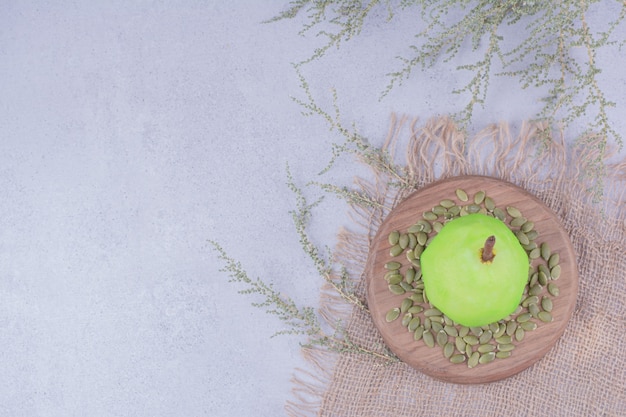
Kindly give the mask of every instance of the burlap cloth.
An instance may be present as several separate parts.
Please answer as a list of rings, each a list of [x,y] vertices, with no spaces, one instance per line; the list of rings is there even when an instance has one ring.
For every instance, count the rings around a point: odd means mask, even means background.
[[[383,167],[374,168],[373,181],[357,180],[356,190],[380,202],[387,209],[354,206],[354,224],[341,231],[335,256],[348,270],[356,285],[356,293],[365,301],[364,268],[370,242],[389,210],[413,190],[438,179],[465,174],[487,175],[512,182],[534,194],[555,212],[568,232],[576,252],[580,279],[576,309],[562,337],[544,358],[523,372],[503,380],[489,384],[463,385],[441,382],[419,372],[402,362],[388,363],[372,355],[348,352],[338,353],[317,349],[303,349],[311,364],[311,369],[298,371],[294,383],[294,400],[286,404],[289,415],[400,417],[414,416],[626,416],[626,167],[626,161],[606,165],[604,180],[604,200],[596,202],[588,190],[595,188],[594,179],[585,175],[599,158],[593,136],[585,146],[566,146],[561,135],[554,135],[548,144],[540,138],[548,133],[541,124],[528,123],[521,126],[514,138],[505,124],[491,126],[467,140],[447,117],[433,120],[418,128],[415,122],[394,118],[385,147],[392,157],[403,136],[407,151],[401,177],[415,188],[398,187],[398,178]],[[352,307],[330,290],[323,292],[321,303],[323,314],[329,322],[341,320],[350,339],[374,351],[384,351],[384,344],[367,311]]]

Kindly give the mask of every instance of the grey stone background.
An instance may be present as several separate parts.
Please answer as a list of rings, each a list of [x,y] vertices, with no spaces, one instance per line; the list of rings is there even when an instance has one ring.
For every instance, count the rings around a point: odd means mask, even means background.
[[[286,185],[287,162],[298,186],[305,186],[330,161],[332,144],[342,140],[320,117],[304,117],[292,97],[305,98],[292,63],[307,58],[323,40],[312,35],[298,36],[305,17],[269,24],[261,23],[284,9],[288,1],[89,1],[1,1],[0,9],[0,416],[283,416],[295,368],[307,366],[300,353],[301,337],[270,337],[283,323],[249,304],[259,300],[238,294],[207,240],[216,240],[255,277],[261,277],[303,305],[317,306],[320,281],[300,247],[288,212],[295,207],[295,197]],[[429,117],[459,110],[463,101],[448,92],[464,82],[463,75],[442,67],[420,73],[380,100],[388,80],[384,74],[399,68],[396,55],[408,54],[416,16],[400,15],[390,25],[383,8],[359,37],[301,70],[317,99],[327,107],[336,87],[343,119],[378,144],[383,143],[391,112]],[[512,81],[493,79],[488,107],[476,114],[476,126],[503,119],[517,125],[540,109],[536,91],[522,91]],[[317,243],[333,247],[337,228],[350,222],[344,203],[329,196],[316,212],[310,229]],[[617,103],[626,103],[622,53],[598,57],[606,64],[603,80]],[[346,157],[323,180],[349,185],[361,168]],[[610,8],[589,17],[599,22],[614,13]],[[626,132],[623,119],[616,116],[618,132]],[[622,104],[612,114],[624,114]]]

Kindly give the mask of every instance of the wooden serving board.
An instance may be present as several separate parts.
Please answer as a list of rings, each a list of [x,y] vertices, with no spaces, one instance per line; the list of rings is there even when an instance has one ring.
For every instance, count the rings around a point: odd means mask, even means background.
[[[529,193],[513,184],[489,177],[477,176],[464,176],[446,179],[429,185],[415,192],[393,209],[380,227],[372,245],[366,268],[366,275],[368,303],[374,322],[388,346],[400,359],[422,372],[443,381],[468,384],[485,383],[503,379],[522,371],[541,359],[554,345],[563,333],[574,310],[578,289],[578,274],[575,253],[568,236],[554,213],[539,200]],[[539,235],[537,243],[548,242],[553,253],[559,253],[562,272],[559,279],[554,282],[560,290],[558,297],[553,297],[553,321],[546,323],[533,319],[538,325],[537,329],[525,332],[524,338],[519,343],[513,338],[514,349],[510,357],[468,368],[467,363],[454,364],[444,357],[442,349],[437,345],[430,349],[422,340],[415,341],[411,332],[401,324],[401,317],[391,322],[386,322],[386,315],[389,310],[400,305],[406,295],[394,295],[389,291],[387,282],[384,278],[387,271],[383,266],[394,259],[403,263],[402,272],[410,265],[404,254],[392,259],[390,252],[389,233],[395,230],[405,231],[443,199],[452,199],[459,204],[471,204],[474,194],[482,190],[495,201],[497,207],[504,209],[508,206],[518,207],[526,218],[534,222]],[[454,191],[459,188],[465,190],[469,196],[470,202],[460,203]],[[545,287],[540,296],[548,293]],[[533,265],[541,260],[534,260]]]

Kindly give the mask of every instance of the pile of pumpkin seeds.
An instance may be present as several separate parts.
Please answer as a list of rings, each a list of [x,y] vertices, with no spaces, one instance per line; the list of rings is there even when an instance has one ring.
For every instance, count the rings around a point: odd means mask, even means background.
[[[385,264],[386,273],[384,277],[390,292],[398,297],[399,305],[386,313],[386,322],[392,322],[399,319],[403,327],[413,334],[414,340],[432,348],[440,347],[445,358],[456,364],[466,363],[469,368],[512,356],[514,349],[524,339],[526,332],[534,330],[542,323],[552,322],[553,298],[559,296],[559,289],[556,283],[561,273],[559,253],[552,253],[548,242],[538,242],[539,234],[532,221],[524,217],[518,208],[511,206],[503,208],[497,207],[493,199],[483,191],[478,191],[472,196],[462,189],[456,189],[455,198],[443,199],[405,231],[392,231],[388,236],[391,260]],[[473,213],[480,213],[498,218],[510,227],[529,256],[529,270],[528,281],[519,305],[512,314],[496,322],[479,327],[467,327],[453,321],[429,302],[424,287],[420,264],[421,254],[447,221]]]

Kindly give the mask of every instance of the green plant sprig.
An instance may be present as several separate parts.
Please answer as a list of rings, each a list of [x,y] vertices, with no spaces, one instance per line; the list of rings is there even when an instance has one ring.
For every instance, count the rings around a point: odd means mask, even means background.
[[[344,140],[340,143],[332,143],[332,156],[325,168],[321,171],[320,175],[329,171],[342,154],[352,154],[370,167],[373,171],[383,173],[392,178],[391,183],[397,187],[409,189],[415,186],[410,180],[407,174],[406,168],[396,163],[388,151],[380,147],[372,146],[367,138],[359,133],[354,123],[350,126],[346,126],[342,121],[336,89],[332,89],[332,111],[330,112],[322,108],[317,102],[313,95],[308,82],[300,70],[295,68],[300,81],[300,86],[305,95],[305,99],[292,97],[293,101],[302,107],[304,116],[317,116],[326,121],[331,131],[337,131]]]
[[[325,55],[327,51],[333,47],[338,47],[344,42],[360,34],[368,15],[380,5],[385,3],[388,13],[388,19],[392,18],[392,8],[390,0],[373,0],[365,2],[358,0],[342,0],[338,1],[326,0],[297,0],[289,2],[289,8],[263,23],[269,23],[294,18],[301,13],[306,13],[308,21],[300,31],[298,35],[304,35],[308,32],[324,25],[329,26],[329,29],[319,29],[315,35],[326,38],[326,42],[320,47],[315,49],[314,53],[308,58],[296,64],[296,66],[301,66]]]
[[[230,274],[230,282],[242,284],[246,287],[238,292],[242,294],[255,295],[263,299],[259,302],[253,302],[252,305],[276,316],[286,324],[286,329],[275,332],[272,337],[279,335],[304,335],[308,338],[303,347],[321,349],[339,353],[348,352],[373,356],[387,363],[397,362],[399,359],[384,346],[379,350],[371,349],[353,341],[341,320],[337,320],[327,323],[331,332],[326,331],[319,319],[317,310],[309,306],[301,307],[290,297],[276,290],[272,284],[267,283],[259,278],[254,279],[250,278],[241,263],[228,256],[225,250],[216,241],[209,241],[217,252],[220,260],[226,263],[221,271]],[[296,209],[290,212],[303,250],[312,261],[319,275],[341,299],[369,314],[366,303],[357,295],[352,281],[345,267],[340,265],[338,274],[333,274],[331,256],[324,257],[321,251],[311,240],[308,234],[307,227],[310,221],[312,210],[323,200],[320,198],[312,203],[308,203],[302,190],[296,186],[288,166],[287,168],[288,186],[296,198]]]
[[[398,58],[402,68],[387,74],[389,81],[382,93],[383,97],[410,77],[416,68],[423,70],[440,65],[453,65],[456,70],[473,74],[468,83],[450,92],[467,97],[464,107],[453,115],[460,129],[468,129],[477,107],[486,108],[491,76],[515,78],[523,89],[534,88],[541,90],[543,107],[533,118],[548,122],[552,129],[565,129],[582,120],[582,126],[576,134],[578,145],[591,147],[598,159],[586,168],[584,175],[595,180],[595,189],[591,190],[597,200],[602,199],[604,166],[608,143],[613,142],[623,149],[623,138],[613,126],[608,111],[617,105],[606,93],[599,80],[601,69],[597,61],[597,52],[610,46],[624,46],[626,39],[616,39],[616,30],[626,20],[626,0],[559,0],[555,1],[523,0],[403,0],[399,2],[384,1],[389,22],[398,13],[418,9],[422,28],[416,31],[415,42],[409,45],[410,56]],[[290,8],[270,21],[294,17],[306,10],[308,20],[301,34],[318,29],[317,35],[326,37],[327,43],[296,67],[320,58],[332,47],[336,47],[360,33],[365,25],[371,24],[383,2],[374,0],[362,5],[360,1],[340,0],[299,0],[290,3]],[[604,23],[604,30],[594,31],[587,18],[593,6],[601,7],[612,2],[619,10],[614,19]],[[468,40],[474,52],[478,52],[482,55],[476,62],[457,65],[453,64]],[[504,34],[515,32],[514,47],[506,49],[511,43]],[[308,108],[314,113],[330,117],[319,109]],[[337,154],[345,150],[336,148]],[[336,124],[331,116],[331,125]]]
[[[302,334],[310,336],[315,336],[321,332],[321,327],[314,308],[310,307],[300,307],[289,297],[276,290],[271,283],[269,284],[258,278],[254,279],[250,278],[241,263],[228,256],[225,250],[215,240],[210,242],[218,254],[219,259],[225,262],[225,266],[220,270],[229,274],[230,276],[229,282],[244,284],[245,288],[238,291],[240,294],[260,296],[264,301],[251,303],[254,307],[265,309],[268,314],[276,315],[281,320],[287,323],[287,329],[279,331],[273,334],[272,337],[282,334]]]

